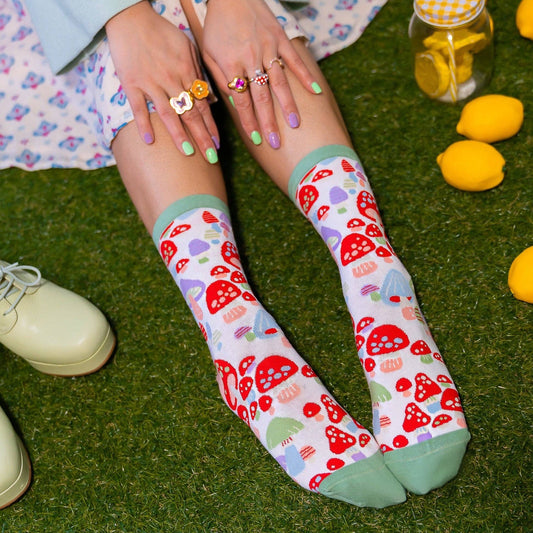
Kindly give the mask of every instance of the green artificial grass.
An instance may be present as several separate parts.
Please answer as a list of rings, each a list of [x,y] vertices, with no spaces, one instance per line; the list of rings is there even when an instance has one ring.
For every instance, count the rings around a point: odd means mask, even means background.
[[[390,0],[357,44],[321,63],[335,91],[357,149],[374,188],[391,241],[413,277],[421,305],[462,396],[472,438],[459,477],[427,496],[410,496],[404,504],[382,510],[360,509],[307,492],[296,486],[220,399],[212,364],[200,332],[138,218],[114,168],[91,171],[62,170],[28,173],[13,168],[0,173],[0,258],[40,266],[44,276],[89,298],[105,312],[119,338],[114,359],[97,374],[73,380],[42,375],[1,346],[0,399],[31,455],[35,475],[30,490],[19,502],[0,512],[1,533],[46,532],[363,532],[527,532],[532,526],[531,466],[533,305],[514,299],[507,286],[507,273],[513,258],[533,243],[533,42],[520,37],[513,22],[518,0],[490,0],[496,33],[495,76],[486,91],[518,97],[524,104],[526,119],[518,136],[496,145],[507,161],[507,174],[501,186],[483,193],[465,193],[446,185],[434,160],[448,145],[461,138],[454,130],[462,107],[434,103],[419,93],[412,76],[407,31],[412,2]],[[298,349],[338,399],[361,422],[371,427],[371,409],[367,388],[356,357],[349,316],[345,310],[336,267],[313,229],[248,156],[232,127],[224,129],[222,160],[232,197],[231,207],[243,256],[255,290]]]

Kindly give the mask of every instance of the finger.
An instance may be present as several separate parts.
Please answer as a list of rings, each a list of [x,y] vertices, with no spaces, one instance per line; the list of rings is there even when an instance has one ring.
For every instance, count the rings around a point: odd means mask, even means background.
[[[318,94],[322,93],[322,89],[313,75],[288,39],[283,41],[278,45],[279,54],[286,66],[288,68],[292,71],[303,86],[310,92],[314,94]]]
[[[260,71],[256,71],[255,75],[250,83],[250,92],[252,96],[255,113],[258,119],[261,129],[265,134],[269,144],[273,149],[278,149],[281,144],[278,124],[275,116],[272,98],[270,89],[268,85],[268,76]]]
[[[286,75],[285,75],[283,63],[277,56],[270,56],[272,59],[265,63],[267,65],[267,72],[269,76],[269,82],[271,90],[275,96],[279,104],[286,121],[291,128],[297,128],[300,123],[300,117],[296,102],[293,95]]]
[[[124,89],[134,117],[140,137],[147,144],[152,144],[154,141],[154,132],[149,117],[149,113],[145,96],[142,91],[138,90],[131,91],[127,91]]]
[[[205,100],[198,101],[198,109],[201,114],[203,118],[204,123],[209,133],[214,145],[217,151],[220,147],[220,136],[215,121],[213,117],[209,103]]]
[[[217,151],[220,147],[220,138],[217,126],[211,112],[211,109],[208,101],[204,99],[198,101],[198,108],[203,118],[205,124],[210,134],[212,140]],[[196,70],[197,75],[195,79],[204,80],[203,72],[200,66],[197,49],[191,44],[191,54]]]
[[[203,118],[203,115],[200,110],[202,102],[194,102],[193,107],[189,110],[184,112],[180,117],[186,128],[204,157],[209,163],[214,164],[218,162],[218,157],[214,142],[206,125]]]
[[[257,119],[251,94],[248,89],[245,93],[234,93],[232,96],[234,104],[234,108],[237,110],[239,120],[244,131],[248,138],[250,138],[255,145],[258,145],[262,143],[261,129]]]
[[[243,93],[239,93],[228,88],[228,83],[232,78],[227,77],[217,63],[208,56],[204,56],[204,61],[217,85],[221,93],[225,95],[232,103],[232,107],[237,111],[241,125],[246,136],[251,139],[255,145],[261,144],[262,140],[257,119],[255,115],[251,98],[247,91]]]
[[[170,104],[167,95],[160,89],[155,97],[151,97],[156,109],[156,110],[178,150],[185,155],[192,155],[194,152],[194,148],[188,135],[179,117]]]
[[[210,163],[214,163],[218,161],[218,157],[216,153],[220,145],[218,131],[211,112],[207,99],[209,95],[209,88],[207,82],[201,79],[200,73],[196,72],[194,77],[190,83],[186,84],[189,88],[186,91],[182,92],[182,96],[188,99],[190,110],[180,116],[188,131],[192,136],[206,158]]]

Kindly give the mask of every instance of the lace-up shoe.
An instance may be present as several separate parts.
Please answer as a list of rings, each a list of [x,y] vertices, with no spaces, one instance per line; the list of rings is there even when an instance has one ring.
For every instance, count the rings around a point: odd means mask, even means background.
[[[115,337],[106,319],[99,309],[84,298],[41,277],[40,271],[32,266],[12,264],[0,260],[0,343],[27,361],[34,367],[44,373],[63,376],[85,375],[94,372],[104,365],[111,355],[115,344]]]

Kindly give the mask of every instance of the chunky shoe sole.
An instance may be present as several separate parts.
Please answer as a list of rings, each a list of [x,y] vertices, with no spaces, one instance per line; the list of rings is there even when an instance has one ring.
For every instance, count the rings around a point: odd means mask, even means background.
[[[95,353],[88,358],[80,362],[65,364],[60,364],[46,363],[25,359],[31,366],[43,373],[57,376],[70,377],[81,376],[91,374],[103,367],[110,358],[114,350],[116,343],[116,338],[110,326],[108,328],[105,339]]]
[[[20,439],[17,436],[17,442],[20,454],[20,459],[21,467],[16,480],[6,489],[0,493],[0,510],[8,506],[20,498],[28,489],[31,481],[31,463],[27,453]]]

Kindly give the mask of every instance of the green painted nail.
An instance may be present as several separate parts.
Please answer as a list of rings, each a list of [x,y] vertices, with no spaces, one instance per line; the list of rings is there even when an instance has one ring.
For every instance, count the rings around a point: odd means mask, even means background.
[[[313,82],[311,86],[315,94],[321,94],[322,92],[322,90],[320,86],[317,82]]]
[[[218,158],[217,153],[214,148],[208,148],[206,151],[206,156],[209,163],[214,164],[218,162]]]
[[[233,97],[231,95],[227,97],[229,98],[228,99],[230,103],[232,106],[233,107],[235,108],[235,105]]]
[[[260,133],[256,130],[254,130],[251,135],[251,139],[254,144],[257,145],[261,144],[262,140]]]
[[[193,154],[194,153],[194,149],[192,145],[187,141],[184,141],[182,145],[183,152],[188,156]]]

